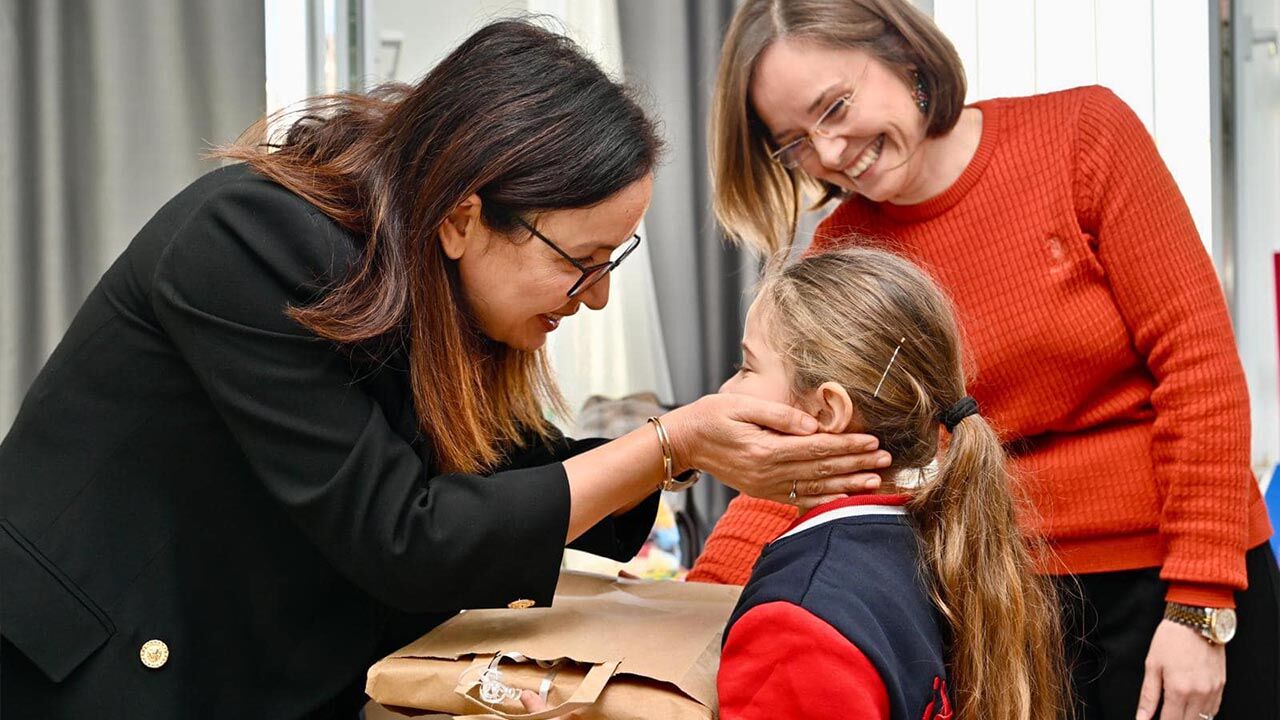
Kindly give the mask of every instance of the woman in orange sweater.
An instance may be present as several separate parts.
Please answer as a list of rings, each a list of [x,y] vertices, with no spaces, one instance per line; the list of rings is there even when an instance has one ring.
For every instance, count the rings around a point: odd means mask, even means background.
[[[1079,711],[1084,718],[1171,718],[1249,717],[1280,706],[1280,610],[1276,562],[1266,541],[1272,533],[1250,464],[1248,398],[1223,295],[1183,199],[1142,123],[1122,101],[1101,86],[964,105],[965,81],[958,54],[930,19],[902,0],[747,0],[739,10],[724,42],[713,112],[712,153],[717,216],[733,236],[768,253],[790,244],[802,198],[808,191],[841,204],[819,229],[811,253],[837,247],[851,231],[874,237],[926,268],[953,297],[976,376],[969,390],[1002,434],[1032,508],[1023,525],[1049,542],[1044,570],[1058,578]],[[794,521],[794,507],[739,498],[720,521],[690,579],[742,584],[761,548]]]

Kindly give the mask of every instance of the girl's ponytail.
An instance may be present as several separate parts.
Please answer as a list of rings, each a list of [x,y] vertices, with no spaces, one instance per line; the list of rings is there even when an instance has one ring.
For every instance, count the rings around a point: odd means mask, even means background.
[[[1016,510],[1006,458],[995,430],[978,414],[958,420],[934,478],[915,491],[909,509],[920,533],[923,556],[933,579],[932,598],[951,628],[949,673],[960,720],[1024,720],[1062,717],[1066,706],[1065,670],[1056,595],[1049,580],[1036,572],[1028,540],[1017,530]]]

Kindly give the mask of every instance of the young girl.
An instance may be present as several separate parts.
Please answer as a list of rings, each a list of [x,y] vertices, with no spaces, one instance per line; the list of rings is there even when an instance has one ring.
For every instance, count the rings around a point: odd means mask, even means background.
[[[789,717],[915,720],[1040,720],[1061,717],[1065,703],[1063,656],[1055,599],[1047,579],[1034,573],[1031,548],[1017,529],[1006,460],[997,436],[966,392],[957,327],[947,299],[919,269],[897,256],[873,249],[852,249],[803,259],[766,279],[746,322],[742,367],[721,390],[791,403],[813,414],[827,432],[853,429],[875,435],[893,459],[878,493],[833,501],[811,510],[764,549],[727,627],[718,684],[724,720]]]

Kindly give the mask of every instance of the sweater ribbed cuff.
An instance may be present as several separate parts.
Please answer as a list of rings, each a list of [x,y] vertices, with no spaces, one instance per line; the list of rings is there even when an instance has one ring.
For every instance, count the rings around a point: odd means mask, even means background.
[[[1190,583],[1171,583],[1166,594],[1166,601],[1199,607],[1220,608],[1235,608],[1235,597],[1233,588],[1225,586]]]

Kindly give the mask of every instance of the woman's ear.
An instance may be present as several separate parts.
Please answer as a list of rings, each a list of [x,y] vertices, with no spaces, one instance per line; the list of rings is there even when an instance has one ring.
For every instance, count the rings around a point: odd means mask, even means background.
[[[444,219],[439,231],[440,242],[445,253],[450,259],[457,261],[463,256],[470,246],[475,243],[480,234],[478,230],[481,223],[480,211],[482,203],[478,194],[472,194],[459,203]]]
[[[854,409],[852,401],[844,387],[838,383],[829,381],[824,383],[815,391],[814,398],[816,406],[814,415],[819,422],[821,432],[842,433],[848,429],[853,419]]]

